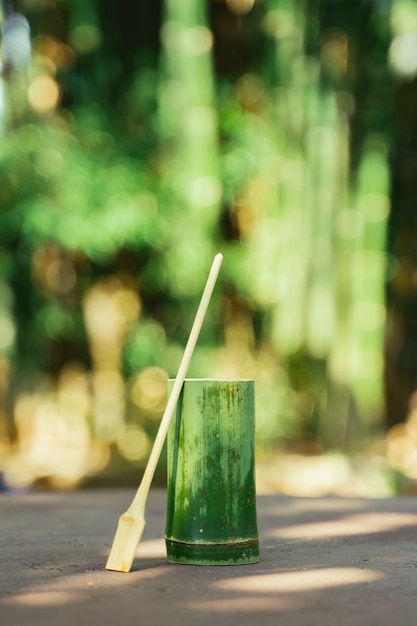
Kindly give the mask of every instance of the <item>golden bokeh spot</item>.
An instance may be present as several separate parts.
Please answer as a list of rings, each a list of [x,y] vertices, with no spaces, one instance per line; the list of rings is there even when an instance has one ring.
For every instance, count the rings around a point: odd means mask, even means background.
[[[226,0],[227,8],[233,13],[239,15],[248,14],[253,8],[256,0]]]
[[[35,77],[31,82],[28,89],[28,101],[30,106],[36,113],[43,114],[47,114],[53,112],[60,102],[61,94],[59,86],[53,77],[43,74]]]
[[[118,449],[121,455],[129,461],[141,461],[145,459],[147,455],[150,446],[150,442],[148,437],[144,430],[140,426],[134,425],[128,425],[118,434],[117,443]]]
[[[36,46],[36,49],[39,54],[52,60],[57,67],[70,67],[75,63],[76,57],[74,52],[71,47],[63,43],[52,37],[46,36],[40,37]]]
[[[165,405],[167,389],[167,380],[168,376],[165,370],[158,367],[152,366],[145,369],[133,379],[130,391],[130,396],[133,403],[140,409],[149,413],[154,413],[157,417],[163,410]]]

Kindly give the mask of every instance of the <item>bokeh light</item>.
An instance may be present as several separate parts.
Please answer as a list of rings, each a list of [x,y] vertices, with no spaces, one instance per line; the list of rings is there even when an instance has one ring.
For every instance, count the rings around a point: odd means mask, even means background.
[[[140,3],[127,3],[122,15],[107,3],[22,3],[32,26],[32,58],[28,67],[3,68],[0,86],[0,469],[15,486],[77,487],[101,472],[104,480],[143,468],[166,403],[166,382],[177,370],[213,254],[219,250],[225,255],[222,273],[190,369],[198,376],[254,377],[256,384],[256,432],[260,485],[290,493],[392,493],[397,473],[417,481],[415,415],[404,401],[405,423],[386,426],[384,412],[384,377],[405,365],[393,395],[408,392],[415,366],[413,342],[401,335],[417,289],[413,231],[405,232],[397,199],[411,207],[415,164],[412,155],[415,100],[417,10],[414,1],[398,0],[390,4],[338,1],[322,11],[296,1],[219,0],[204,14],[200,2],[166,2],[161,16],[151,2],[144,22]],[[350,453],[356,446],[369,452],[359,477]],[[391,181],[400,186],[396,198],[391,197]]]
[[[37,113],[42,114],[47,114],[53,112],[58,105],[61,97],[59,85],[53,77],[46,74],[35,76],[31,82],[28,89],[28,101],[33,110]]]
[[[255,3],[255,0],[226,0],[226,3],[230,11],[238,15],[243,15],[249,13],[252,9]]]

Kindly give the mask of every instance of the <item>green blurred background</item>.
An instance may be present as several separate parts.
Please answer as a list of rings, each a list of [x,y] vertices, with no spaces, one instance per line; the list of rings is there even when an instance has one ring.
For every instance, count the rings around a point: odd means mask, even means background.
[[[25,0],[3,3],[3,55],[0,90],[0,469],[7,487],[71,488],[91,485],[138,484],[165,406],[167,377],[175,376],[214,253],[223,252],[222,270],[189,372],[191,377],[248,377],[256,379],[257,490],[309,495],[333,493],[379,496],[414,492],[417,484],[417,25],[417,3],[408,0],[84,0]],[[6,29],[13,9],[26,17],[30,25],[31,56],[17,36],[9,59]],[[154,482],[165,484],[164,456]]]

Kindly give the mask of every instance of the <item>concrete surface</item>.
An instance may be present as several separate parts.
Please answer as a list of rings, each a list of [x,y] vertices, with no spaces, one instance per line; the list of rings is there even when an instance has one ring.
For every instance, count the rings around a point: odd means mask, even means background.
[[[167,564],[163,537],[165,520],[165,490],[151,490],[147,505],[147,523],[131,573],[108,572],[104,566],[114,535],[119,515],[127,508],[133,496],[133,490],[115,490],[91,490],[63,493],[0,494],[0,624],[19,626],[62,626],[83,624],[150,625],[268,625],[284,623],[288,626],[329,625],[372,625],[415,624],[417,616],[417,498],[407,497],[384,500],[329,498],[297,498],[275,495],[261,495],[258,499],[258,516],[261,545],[261,562],[253,565],[211,567]]]

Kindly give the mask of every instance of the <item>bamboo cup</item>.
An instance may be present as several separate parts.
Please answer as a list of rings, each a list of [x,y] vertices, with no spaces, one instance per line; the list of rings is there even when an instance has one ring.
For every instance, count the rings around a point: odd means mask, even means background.
[[[168,432],[167,451],[168,475],[168,494],[166,528],[165,536],[168,562],[207,565],[247,564],[259,561],[259,543],[256,512],[254,436],[254,380],[186,379]],[[167,385],[170,389],[174,381],[170,380]]]

